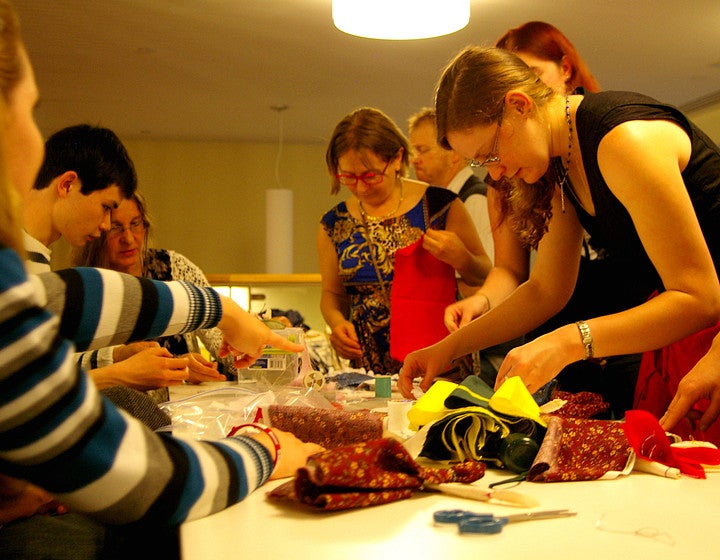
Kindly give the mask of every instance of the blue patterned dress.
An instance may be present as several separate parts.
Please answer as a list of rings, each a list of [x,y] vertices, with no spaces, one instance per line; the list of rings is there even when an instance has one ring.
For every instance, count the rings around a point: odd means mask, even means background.
[[[417,241],[428,228],[445,230],[449,207],[458,196],[446,189],[437,187],[428,187],[419,202],[405,214],[380,221],[370,221],[366,223],[353,217],[348,210],[345,202],[341,202],[322,217],[321,222],[336,249],[340,278],[350,299],[350,320],[355,327],[363,352],[361,363],[352,364],[378,374],[390,374],[398,372],[402,364],[390,356],[390,295],[392,286],[395,255],[396,251]]]

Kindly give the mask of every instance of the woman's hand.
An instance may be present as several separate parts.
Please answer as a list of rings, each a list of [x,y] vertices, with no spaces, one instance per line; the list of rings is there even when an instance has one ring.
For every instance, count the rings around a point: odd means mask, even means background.
[[[148,348],[159,348],[160,346],[157,341],[138,341],[130,343],[116,346],[113,350],[113,362],[119,362],[129,358],[141,351]]]
[[[126,359],[107,366],[90,370],[89,373],[99,390],[116,385],[122,385],[142,391],[181,384],[189,378],[188,357],[175,357],[165,348],[161,347],[157,343],[132,355]]]
[[[353,323],[346,321],[337,325],[333,328],[329,339],[331,344],[341,358],[351,360],[360,359],[362,356],[362,349],[359,343],[357,335]]]
[[[498,389],[508,377],[516,376],[520,377],[530,393],[534,393],[554,378],[567,365],[584,358],[584,350],[576,328],[574,324],[561,327],[530,342],[512,349],[507,354],[497,373],[494,390]]]
[[[452,362],[452,357],[441,343],[440,343],[409,353],[406,357],[399,373],[398,384],[398,388],[404,397],[408,399],[414,399],[413,388],[413,383],[415,378],[422,378],[420,388],[425,392],[428,390],[434,381],[435,377],[449,369]]]
[[[661,427],[667,431],[671,431],[685,416],[693,423],[699,420],[698,428],[702,431],[707,430],[710,426],[720,415],[720,344],[714,342],[713,347],[681,380],[675,395],[667,410],[660,420]],[[694,404],[704,399],[709,399],[709,404],[704,412],[693,408]],[[715,340],[720,342],[720,334]]]

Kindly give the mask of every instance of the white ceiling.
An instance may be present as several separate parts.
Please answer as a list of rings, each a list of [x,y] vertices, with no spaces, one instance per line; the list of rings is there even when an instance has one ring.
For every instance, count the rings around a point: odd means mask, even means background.
[[[633,89],[681,106],[710,96],[716,100],[720,91],[720,0],[472,0],[471,23],[466,29],[443,38],[393,42],[357,38],[338,31],[331,22],[331,0],[14,0],[41,92],[37,118],[45,135],[70,124],[88,122],[113,128],[122,138],[277,141],[281,128],[285,142],[324,143],[341,116],[364,104],[384,109],[404,130],[407,117],[421,106],[431,104],[435,82],[445,62],[467,44],[491,44],[507,29],[534,18],[552,23],[565,32],[584,57],[604,89]],[[289,106],[282,114],[270,109],[278,105]]]

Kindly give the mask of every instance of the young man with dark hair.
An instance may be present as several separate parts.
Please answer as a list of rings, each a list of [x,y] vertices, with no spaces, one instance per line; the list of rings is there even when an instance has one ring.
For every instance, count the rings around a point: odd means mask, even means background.
[[[111,212],[124,198],[128,198],[136,191],[137,179],[134,165],[120,139],[109,129],[83,124],[65,128],[53,134],[45,143],[45,156],[37,178],[31,190],[24,192],[24,207],[25,247],[28,253],[27,266],[30,272],[38,273],[50,271],[51,244],[63,236],[72,246],[81,246],[110,228]]]

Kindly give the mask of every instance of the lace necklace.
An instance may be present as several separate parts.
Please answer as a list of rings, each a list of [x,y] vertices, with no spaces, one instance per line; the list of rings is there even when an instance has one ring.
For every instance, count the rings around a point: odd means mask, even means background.
[[[387,219],[397,213],[404,199],[404,184],[401,178],[400,183],[400,197],[397,205],[394,210],[382,216],[372,216],[368,214],[365,210],[363,206],[362,201],[358,200],[359,204],[359,209],[360,213],[364,220],[371,222],[379,222]]]
[[[564,189],[567,182],[570,168],[572,147],[573,145],[573,130],[570,107],[569,96],[565,95],[565,113],[569,131],[568,136],[568,153],[564,164],[561,163],[562,168],[560,173],[557,172],[557,165],[556,168],[556,173],[561,192],[561,207],[562,213],[565,213],[565,198]]]

